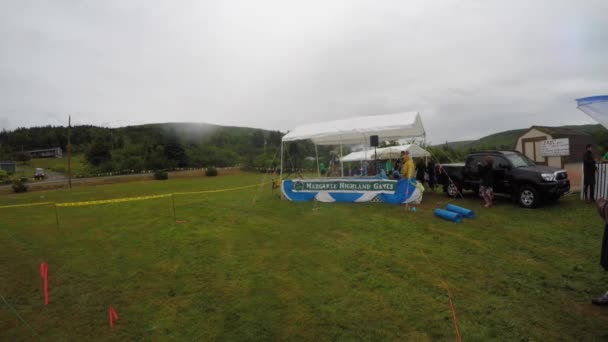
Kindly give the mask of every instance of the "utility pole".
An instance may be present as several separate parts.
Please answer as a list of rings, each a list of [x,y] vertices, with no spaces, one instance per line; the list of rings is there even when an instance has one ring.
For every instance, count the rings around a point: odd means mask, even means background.
[[[72,176],[71,169],[71,136],[70,138],[71,132],[71,116],[69,116],[68,123],[68,128],[67,147],[67,151],[68,161],[67,159],[68,167],[68,188],[70,189],[72,188],[72,184],[71,180]]]

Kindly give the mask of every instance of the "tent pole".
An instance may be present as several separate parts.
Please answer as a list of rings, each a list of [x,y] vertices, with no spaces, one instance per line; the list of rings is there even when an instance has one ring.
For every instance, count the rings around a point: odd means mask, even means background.
[[[344,171],[342,159],[343,155],[342,148],[342,144],[340,144],[340,156],[341,172],[341,177],[344,177]]]
[[[322,177],[320,175],[319,159],[318,156],[318,151],[316,143],[315,146],[315,151],[317,167],[318,178]]]
[[[366,144],[368,145],[364,145],[365,147],[365,176],[369,176],[368,159],[367,153],[370,146],[367,143],[369,142],[369,140],[364,134],[364,144]]]
[[[280,178],[278,179],[282,180],[283,166],[283,141],[281,141],[281,146],[280,150],[281,150],[280,173]]]
[[[367,163],[367,148],[364,134],[362,134],[363,138],[362,143],[362,145],[364,149],[364,160],[361,160],[361,167],[360,176],[363,176],[364,167],[364,163]],[[365,171],[367,171],[366,168],[367,170],[366,164],[365,166]],[[367,176],[367,172],[366,173]]]

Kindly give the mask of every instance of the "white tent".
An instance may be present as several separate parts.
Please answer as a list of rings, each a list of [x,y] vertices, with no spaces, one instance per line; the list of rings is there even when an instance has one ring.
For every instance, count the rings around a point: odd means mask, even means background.
[[[419,146],[415,144],[407,144],[409,145],[394,146],[378,149],[378,159],[396,159],[400,157],[401,151],[409,151],[412,158],[430,157],[432,155],[428,151]]]
[[[378,155],[377,159],[382,159],[382,160],[389,159],[396,159],[400,157],[401,151],[406,151],[406,150],[410,152],[411,157],[415,158],[424,157],[430,157],[431,155],[428,151],[415,144],[407,144],[409,145],[392,146],[383,148],[379,148],[376,150]],[[371,150],[353,152],[345,156],[340,160],[343,162],[350,162],[359,161],[372,160],[376,159],[374,156],[374,149],[369,149]]]
[[[324,122],[299,126],[281,138],[283,142],[310,139],[316,145],[344,145],[367,144],[370,136],[377,135],[380,141],[396,140],[404,138],[425,137],[425,131],[420,116],[418,112],[401,113],[375,116],[357,117],[349,119]]]
[[[281,178],[283,169],[283,143],[293,141],[310,139],[315,145],[315,153],[317,145],[340,145],[340,152],[342,145],[355,145],[359,144],[368,145],[370,136],[378,136],[379,141],[397,140],[407,138],[425,137],[425,132],[419,112],[406,112],[400,113],[374,116],[358,117],[342,120],[337,120],[299,126],[284,136],[283,135],[281,146]],[[317,154],[317,169],[319,169],[318,156]],[[343,176],[343,167],[340,168]]]
[[[373,160],[374,155],[374,151],[372,148],[371,150],[364,151],[366,150],[361,151],[353,152],[341,158],[341,162],[356,162],[360,161]]]
[[[608,96],[592,96],[594,97],[589,97],[577,99],[577,108],[585,113],[601,124],[608,129]]]

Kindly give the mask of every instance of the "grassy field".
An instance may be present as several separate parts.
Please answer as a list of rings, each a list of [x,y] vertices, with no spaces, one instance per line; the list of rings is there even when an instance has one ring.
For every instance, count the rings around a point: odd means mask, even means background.
[[[608,340],[608,309],[591,306],[589,298],[608,289],[608,276],[598,264],[602,225],[593,206],[585,205],[572,196],[554,205],[534,210],[521,209],[506,201],[499,201],[493,209],[483,209],[474,197],[456,202],[477,211],[478,217],[459,225],[433,218],[431,210],[448,202],[444,195],[427,193],[417,213],[405,212],[402,207],[376,203],[360,204],[291,203],[271,197],[269,185],[255,197],[258,188],[174,197],[178,223],[173,218],[171,198],[91,206],[58,208],[60,227],[56,226],[53,207],[48,205],[0,210],[0,294],[32,328],[21,322],[5,303],[0,303],[0,341],[34,340],[38,334],[47,340],[242,340],[456,340],[446,290],[450,288],[460,331],[464,341],[507,340]],[[242,175],[140,182],[0,196],[0,205],[51,201],[64,202],[227,188],[259,183],[261,175]],[[49,267],[50,304],[44,307],[39,265],[45,260]],[[120,318],[113,329],[108,326],[108,306],[114,306]]]

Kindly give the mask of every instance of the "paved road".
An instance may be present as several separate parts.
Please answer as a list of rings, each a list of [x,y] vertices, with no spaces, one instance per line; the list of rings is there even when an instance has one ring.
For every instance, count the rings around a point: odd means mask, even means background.
[[[38,181],[32,180],[27,184],[32,185],[37,185],[60,184],[62,183],[67,184],[67,177],[60,173],[48,172],[46,180]],[[85,182],[90,181],[102,181],[108,179],[115,179],[119,177],[124,178],[139,177],[143,178],[151,174],[129,174],[125,175],[118,175],[98,177],[80,178],[72,178],[72,184]],[[9,187],[12,185],[1,185],[0,189]]]
[[[46,175],[47,175],[46,179],[43,181],[63,181],[67,180],[67,177],[62,173],[60,173],[52,171],[48,170],[50,171],[46,171]]]

